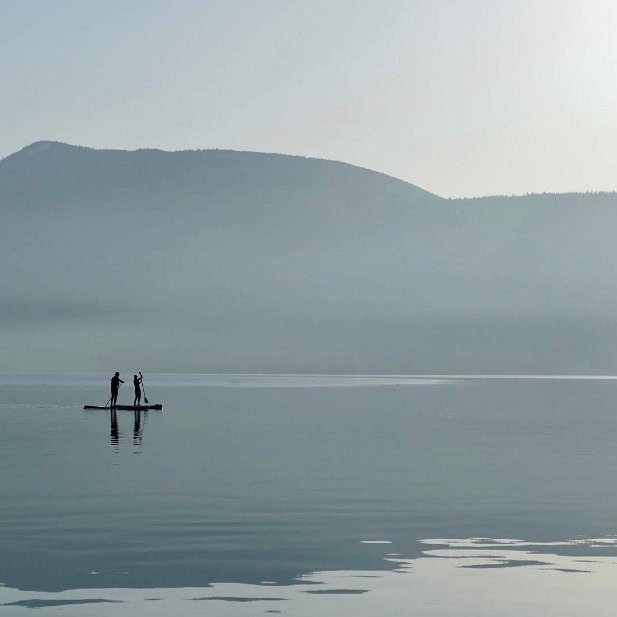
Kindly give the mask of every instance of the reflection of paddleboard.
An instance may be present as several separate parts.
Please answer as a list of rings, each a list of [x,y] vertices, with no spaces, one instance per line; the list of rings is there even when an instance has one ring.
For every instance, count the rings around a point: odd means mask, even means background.
[[[144,405],[136,407],[129,405],[116,405],[113,409],[120,410],[144,410],[163,410],[163,404],[152,404],[150,405]],[[104,406],[84,405],[84,409],[91,410],[107,410],[112,409],[108,406]]]

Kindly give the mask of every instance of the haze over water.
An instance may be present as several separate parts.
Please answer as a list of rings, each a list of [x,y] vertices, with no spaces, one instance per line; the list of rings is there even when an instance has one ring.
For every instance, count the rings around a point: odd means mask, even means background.
[[[0,510],[0,573],[2,614],[21,615],[36,607],[45,614],[59,609],[74,615],[105,614],[123,614],[261,614],[265,611],[308,615],[330,610],[346,615],[386,613],[441,615],[499,614],[506,606],[512,615],[528,615],[548,606],[565,614],[577,614],[571,596],[573,584],[592,615],[609,614],[616,553],[613,537],[617,512],[615,382],[611,379],[446,378],[229,375],[146,375],[146,394],[151,402],[165,402],[164,412],[119,411],[116,427],[107,411],[83,411],[83,403],[105,403],[108,375],[88,374],[37,375],[5,374],[0,377],[3,504]],[[512,600],[512,585],[528,598]],[[128,404],[131,393],[121,391],[120,402]]]
[[[617,375],[617,195],[615,191],[617,6],[614,0],[363,0],[247,1],[213,0],[0,1],[0,111],[0,576],[0,617],[58,614],[79,617],[236,617],[278,613],[292,617],[615,617],[617,572]],[[84,410],[84,403],[104,406],[115,369],[126,379],[119,403],[132,403],[131,373],[144,371],[147,398],[165,411]]]

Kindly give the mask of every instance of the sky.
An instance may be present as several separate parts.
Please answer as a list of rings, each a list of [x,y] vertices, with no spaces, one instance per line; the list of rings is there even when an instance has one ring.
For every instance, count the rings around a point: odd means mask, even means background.
[[[614,157],[617,135],[617,4],[612,0],[262,0],[258,1],[220,0],[0,0],[0,158],[38,140],[54,140],[93,147],[128,149],[154,147],[169,150],[215,148],[287,153],[340,160],[387,173],[446,197],[617,189]]]

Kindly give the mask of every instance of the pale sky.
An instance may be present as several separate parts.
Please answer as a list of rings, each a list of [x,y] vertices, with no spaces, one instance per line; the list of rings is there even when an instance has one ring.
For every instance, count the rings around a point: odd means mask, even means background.
[[[613,0],[244,0],[0,0],[0,158],[36,140],[54,140],[100,148],[218,148],[289,153],[340,160],[391,174],[445,197],[554,191],[617,190],[617,3]]]

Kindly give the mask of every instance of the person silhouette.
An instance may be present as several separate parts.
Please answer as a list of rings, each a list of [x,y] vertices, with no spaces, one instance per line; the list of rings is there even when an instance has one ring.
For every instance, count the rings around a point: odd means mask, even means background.
[[[140,376],[134,375],[133,382],[135,391],[134,406],[136,408],[140,406],[141,398],[141,388],[140,386],[143,380],[140,373]]]
[[[114,408],[117,402],[118,392],[120,385],[125,382],[120,379],[120,375],[117,371],[113,377],[112,376],[111,383],[111,391],[110,408]]]

